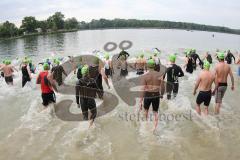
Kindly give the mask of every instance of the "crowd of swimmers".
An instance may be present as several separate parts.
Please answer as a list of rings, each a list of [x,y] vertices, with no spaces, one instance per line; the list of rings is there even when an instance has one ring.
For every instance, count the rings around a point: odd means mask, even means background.
[[[240,64],[240,55],[237,61],[230,51],[225,52],[216,51],[215,56],[219,62],[216,65],[213,73],[210,68],[214,60],[208,51],[203,59],[197,54],[195,49],[190,49],[185,52],[186,56],[185,63],[183,68],[176,64],[177,56],[176,54],[169,54],[169,62],[165,68],[164,72],[162,72],[159,50],[147,58],[142,54],[138,56],[133,64],[129,64],[128,61],[129,53],[122,50],[117,58],[117,63],[115,69],[113,64],[109,54],[105,54],[103,61],[96,57],[90,65],[83,62],[81,57],[77,63],[72,61],[74,67],[74,72],[77,76],[76,88],[76,102],[82,111],[84,120],[90,120],[90,124],[91,126],[97,115],[97,111],[95,99],[97,97],[103,99],[104,94],[103,81],[104,81],[110,90],[110,86],[108,81],[112,76],[116,68],[120,70],[120,77],[126,77],[128,74],[128,67],[135,69],[137,75],[141,76],[141,82],[140,111],[144,108],[146,120],[148,117],[148,112],[151,105],[155,119],[154,123],[156,128],[158,124],[158,113],[160,101],[166,89],[166,91],[168,100],[176,97],[179,90],[179,77],[184,77],[184,70],[191,75],[199,66],[202,69],[199,75],[194,88],[193,95],[196,95],[198,90],[198,95],[196,99],[196,112],[201,116],[201,110],[200,106],[203,102],[205,109],[204,113],[208,115],[208,109],[212,96],[215,95],[215,114],[219,114],[223,98],[228,86],[228,78],[230,75],[231,81],[231,89],[234,90],[235,86],[233,73],[230,65],[233,59],[236,64]],[[68,76],[61,63],[61,59],[55,59],[51,62],[48,58],[44,63],[40,63],[44,69],[39,73],[36,84],[40,84],[42,96],[42,104],[46,107],[51,103],[56,103],[56,97],[54,92],[58,92],[58,86],[64,85],[63,79],[63,75]],[[22,73],[22,87],[32,79],[32,74],[35,74],[36,70],[36,66],[34,66],[31,59],[26,57],[21,61],[20,69]],[[4,77],[7,84],[13,85],[13,72],[19,70],[13,65],[11,65],[11,61],[6,59],[0,64],[1,76]],[[238,67],[238,76],[240,76],[240,66]],[[216,86],[213,88],[213,83]]]

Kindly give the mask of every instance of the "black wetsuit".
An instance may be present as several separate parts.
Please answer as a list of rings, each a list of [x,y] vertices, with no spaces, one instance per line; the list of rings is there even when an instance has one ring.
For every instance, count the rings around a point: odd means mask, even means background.
[[[235,58],[234,55],[230,52],[229,51],[225,59],[226,60],[228,64],[232,64],[232,58],[233,58],[235,62]]]
[[[26,64],[24,67],[23,65],[21,69],[22,71],[22,87],[24,87],[27,82],[31,81],[30,76],[28,72],[27,66],[28,67]]]
[[[79,66],[77,72],[77,77],[78,79],[82,78],[82,76],[81,72],[82,66]]]
[[[32,63],[29,63],[29,65],[31,73],[33,73],[34,75],[35,71],[34,67]]]
[[[84,120],[88,120],[88,110],[90,110],[91,114],[91,118],[89,118],[95,120],[97,113],[96,103],[95,101],[97,89],[97,86],[94,79],[93,78],[83,77],[78,80],[76,84],[76,100],[77,104],[81,103],[82,114],[83,112],[83,118]]]
[[[188,57],[189,61],[188,59],[188,63],[186,67],[186,72],[191,73],[192,75],[193,71],[193,65],[194,61],[193,63],[194,59],[193,61],[192,57]]]
[[[60,87],[63,83],[62,75],[64,71],[63,67],[60,65],[53,67],[51,71],[53,72],[53,80],[54,78]]]
[[[212,64],[212,57],[209,53],[206,58],[209,63]]]
[[[193,69],[196,70],[197,64],[197,58],[199,60],[199,64],[201,67],[202,69],[203,63],[198,54],[194,53],[190,56],[192,57],[194,61],[193,62]]]
[[[117,58],[118,60],[122,55],[125,56],[125,58],[129,57],[130,56],[129,53],[123,50],[123,51],[120,52]]]
[[[175,64],[172,64],[171,67],[168,67],[166,72],[167,76],[167,84],[166,88],[167,90],[167,99],[171,99],[171,97],[172,91],[175,98],[178,93],[179,85],[178,77],[183,77],[184,75],[183,71],[182,71],[181,67]]]
[[[98,89],[97,92],[99,98],[102,98],[103,96],[104,91],[103,90],[102,80],[102,76],[99,72],[99,66],[90,66],[89,69],[89,74],[91,79],[92,77],[95,81]]]

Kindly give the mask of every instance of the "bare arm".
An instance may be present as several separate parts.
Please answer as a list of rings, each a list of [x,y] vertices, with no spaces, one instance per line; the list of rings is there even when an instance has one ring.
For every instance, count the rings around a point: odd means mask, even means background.
[[[49,73],[47,77],[51,85],[56,92],[58,92],[58,90],[56,86],[55,82],[53,78],[53,74],[51,73]]]
[[[234,89],[234,77],[232,71],[232,69],[230,67],[229,74],[231,78],[232,87],[231,87],[233,91]]]
[[[201,81],[201,78],[199,77],[196,82],[194,89],[193,95],[195,95]]]

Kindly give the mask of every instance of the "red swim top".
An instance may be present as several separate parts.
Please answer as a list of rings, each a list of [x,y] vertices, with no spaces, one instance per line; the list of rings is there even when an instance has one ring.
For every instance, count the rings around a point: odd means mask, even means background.
[[[41,88],[42,93],[46,94],[44,93],[49,93],[53,92],[53,90],[51,86],[49,84],[48,79],[47,81],[48,72],[41,72],[39,75],[41,87]]]

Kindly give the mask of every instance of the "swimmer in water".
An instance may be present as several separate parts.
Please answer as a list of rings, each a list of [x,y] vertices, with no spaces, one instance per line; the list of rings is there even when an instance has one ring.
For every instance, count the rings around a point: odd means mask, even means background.
[[[56,64],[51,70],[52,75],[53,73],[53,79],[56,80],[56,81],[58,85],[59,86],[63,85],[63,80],[62,75],[65,74],[63,75],[67,76],[67,74],[64,69],[63,66],[60,65],[60,61],[58,60],[56,60],[55,63]]]
[[[171,99],[172,91],[173,93],[174,99],[177,96],[179,87],[179,83],[178,79],[179,77],[183,77],[184,75],[183,71],[182,71],[181,67],[175,64],[176,59],[176,55],[173,54],[169,56],[170,65],[169,66],[166,71],[167,77],[167,84],[166,88],[167,92],[167,99],[169,100]]]
[[[212,84],[213,84],[215,79],[215,75],[210,71],[210,64],[206,59],[203,66],[204,68],[201,72],[198,79],[197,80],[194,90],[193,95],[196,95],[197,89],[199,89],[199,93],[196,100],[196,104],[197,104],[196,108],[196,112],[200,115],[201,115],[201,110],[200,106],[203,102],[204,103],[205,109],[205,115],[208,115],[208,108],[211,100],[212,94]]]
[[[120,69],[120,77],[126,77],[128,74],[128,64],[126,60],[126,58],[123,54],[120,58],[120,60],[118,62],[117,68]]]
[[[24,59],[21,65],[22,77],[22,87],[24,87],[27,82],[30,82],[32,77],[31,78],[31,73],[30,68],[28,64],[28,61]]]
[[[190,73],[191,75],[193,72],[194,68],[193,64],[194,66],[194,61],[192,57],[191,56],[191,52],[187,52],[187,55],[186,56],[184,68],[186,68],[186,72]]]
[[[158,72],[160,72],[160,68],[161,62],[159,57],[157,57],[157,53],[154,53],[153,59],[155,62],[155,66],[154,70]]]
[[[118,59],[122,56],[126,57],[124,58],[126,59],[131,55],[127,52],[123,50],[119,53],[119,54],[117,58]]]
[[[153,59],[149,59],[151,60],[148,60],[147,65],[149,72],[141,77],[141,83],[142,89],[140,101],[140,110],[142,110],[142,105],[143,105],[145,112],[145,116],[147,120],[148,118],[148,113],[150,106],[151,104],[153,108],[154,118],[154,131],[156,130],[158,123],[158,113],[160,102],[160,97],[161,85],[163,81],[163,75],[162,75],[158,72],[154,70],[155,66],[155,63]]]
[[[234,78],[231,67],[226,63],[224,61],[225,56],[223,52],[219,52],[218,55],[219,63],[216,65],[215,70],[215,82],[216,86],[213,92],[214,93],[215,93],[216,106],[215,107],[215,114],[219,114],[223,98],[227,89],[228,84],[227,81],[229,75],[231,77],[231,81],[232,85],[231,88],[233,91],[235,87],[234,84]]]
[[[90,123],[89,127],[91,127],[97,115],[97,109],[95,100],[97,93],[98,88],[94,79],[89,77],[89,66],[85,65],[82,69],[82,78],[81,78],[77,81],[75,89],[76,89],[76,101],[79,107],[81,104],[81,108],[83,116],[83,120],[89,120],[90,118]],[[91,115],[89,116],[88,111],[90,110]]]
[[[40,72],[37,78],[37,82],[36,83],[41,85],[42,101],[43,106],[46,107],[50,104],[52,103],[56,103],[56,97],[54,91],[54,89],[57,93],[57,88],[54,80],[53,79],[53,75],[49,72],[50,68],[49,64],[48,63],[44,63],[43,66],[44,71]]]
[[[135,68],[137,71],[138,72],[135,74],[140,75],[144,74],[144,70],[147,70],[146,61],[145,57],[144,59],[144,54],[141,54],[139,58],[137,58],[135,64],[134,63]]]
[[[112,60],[111,62],[109,54],[106,53],[105,55],[105,59],[104,64],[105,74],[107,77],[108,79],[110,75],[111,77],[113,73],[113,71]]]
[[[6,60],[5,63],[5,65],[2,65],[1,69],[0,67],[0,70],[2,70],[4,75],[5,81],[8,85],[13,85],[13,74],[14,70],[17,71],[18,71],[15,67],[11,65],[11,61],[10,60]]]

